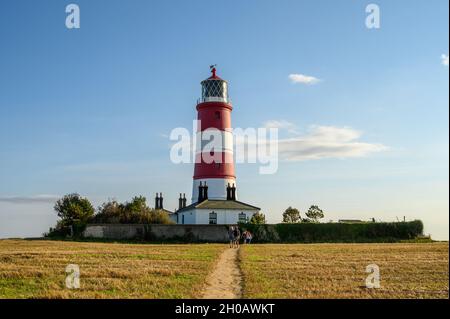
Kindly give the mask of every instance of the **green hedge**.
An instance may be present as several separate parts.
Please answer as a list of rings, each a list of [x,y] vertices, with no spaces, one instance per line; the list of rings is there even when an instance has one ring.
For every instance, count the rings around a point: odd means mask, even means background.
[[[264,225],[242,224],[242,229],[247,229],[253,233],[254,242],[268,243],[266,242],[297,243],[356,242],[397,242],[403,240],[413,239],[423,234],[423,223],[419,220],[408,222],[378,223],[307,223]]]

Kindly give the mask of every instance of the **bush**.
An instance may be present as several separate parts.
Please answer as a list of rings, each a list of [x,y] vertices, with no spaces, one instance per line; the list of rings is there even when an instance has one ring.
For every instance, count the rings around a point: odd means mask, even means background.
[[[138,197],[134,197],[131,202],[128,202],[121,204],[114,200],[106,203],[99,207],[97,213],[90,221],[91,223],[104,224],[173,224],[167,212],[160,210],[156,210],[152,209],[147,206],[145,197],[140,196]]]
[[[291,243],[346,242],[397,242],[403,240],[407,240],[414,239],[423,234],[423,223],[419,220],[409,222],[383,223],[365,223],[355,224],[333,223],[288,223],[272,225],[264,225],[246,224],[244,227],[254,233],[254,242],[274,242]]]
[[[48,233],[44,233],[44,237],[53,238],[63,238],[68,236],[72,233],[71,232],[70,226],[66,226],[60,221],[59,220],[54,228],[52,227],[50,228]]]

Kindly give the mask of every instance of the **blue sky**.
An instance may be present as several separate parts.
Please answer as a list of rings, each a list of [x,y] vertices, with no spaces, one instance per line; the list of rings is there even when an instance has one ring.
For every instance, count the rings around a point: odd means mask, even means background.
[[[270,222],[280,222],[282,210],[291,205],[304,211],[313,203],[324,208],[327,220],[346,218],[392,220],[397,218],[422,219],[428,232],[438,239],[448,239],[449,114],[448,67],[442,63],[441,55],[448,55],[448,1],[375,1],[381,8],[381,29],[367,29],[365,8],[371,1],[242,1],[116,1],[8,0],[0,3],[0,237],[38,236],[57,220],[51,206],[55,197],[74,191],[87,196],[97,205],[111,197],[124,201],[143,193],[153,205],[153,193],[164,192],[167,209],[176,208],[178,192],[191,192],[192,165],[174,165],[169,158],[169,141],[166,137],[174,127],[191,127],[195,114],[195,102],[201,93],[199,82],[209,76],[208,65],[218,63],[218,74],[230,82],[230,93],[234,103],[233,124],[237,127],[260,127],[271,121],[281,123],[281,138],[306,137],[314,145],[317,128],[327,128],[327,138],[341,138],[339,133],[358,134],[350,143],[352,150],[364,144],[383,146],[359,157],[328,154],[318,159],[281,161],[276,175],[259,175],[256,165],[236,165],[240,199],[261,207]],[[65,6],[72,2],[78,4],[81,11],[81,29],[70,30],[65,27]],[[315,84],[292,83],[290,74],[302,74],[321,79]]]

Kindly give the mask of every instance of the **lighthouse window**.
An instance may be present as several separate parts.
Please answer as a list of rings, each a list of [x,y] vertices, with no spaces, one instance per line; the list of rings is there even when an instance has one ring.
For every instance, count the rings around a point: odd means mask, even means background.
[[[209,224],[217,224],[217,213],[215,213],[214,211],[210,213],[209,216]]]
[[[241,212],[239,215],[239,222],[245,223],[246,221],[247,223],[247,217],[245,213]]]
[[[221,117],[220,113],[221,112],[217,111],[215,113],[215,119],[220,119]]]

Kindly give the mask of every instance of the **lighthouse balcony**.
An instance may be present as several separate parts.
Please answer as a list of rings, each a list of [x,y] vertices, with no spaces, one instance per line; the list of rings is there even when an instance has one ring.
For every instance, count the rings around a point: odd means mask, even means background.
[[[219,102],[226,103],[230,105],[232,104],[232,102],[230,98],[226,97],[221,97],[212,96],[208,97],[204,97],[200,98],[197,100],[197,104],[211,102]]]

